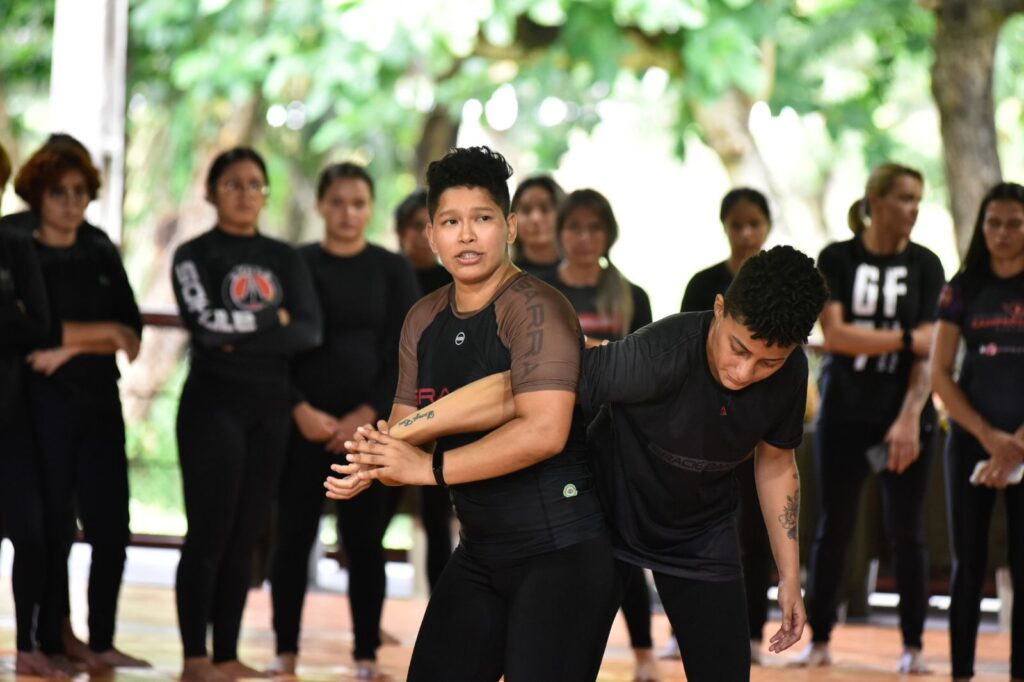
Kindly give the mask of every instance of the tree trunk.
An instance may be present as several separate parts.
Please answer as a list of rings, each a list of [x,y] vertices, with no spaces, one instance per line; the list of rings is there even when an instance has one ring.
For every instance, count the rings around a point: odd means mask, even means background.
[[[993,77],[995,52],[1000,31],[1010,14],[1024,10],[1024,0],[938,0],[934,5],[937,21],[934,43],[935,61],[932,68],[932,92],[940,113],[946,176],[955,231],[961,254],[966,251],[978,207],[984,194],[1001,179],[994,114]]]
[[[414,172],[417,185],[425,185],[425,178],[426,170],[431,161],[441,158],[451,147],[455,146],[458,132],[458,121],[453,118],[447,108],[443,106],[436,106],[424,121],[422,134],[416,149],[415,165]]]

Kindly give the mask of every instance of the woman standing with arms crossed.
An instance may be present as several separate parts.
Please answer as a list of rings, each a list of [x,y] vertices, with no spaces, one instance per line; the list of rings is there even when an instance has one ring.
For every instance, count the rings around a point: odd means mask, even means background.
[[[953,559],[950,617],[952,676],[958,682],[965,682],[973,677],[980,602],[988,555],[989,526],[998,489],[1004,490],[1007,516],[1008,555],[1014,595],[1011,629],[1011,677],[1016,682],[1024,679],[1024,484],[1007,485],[1008,474],[1024,463],[1024,329],[1024,185],[1003,182],[990,190],[982,201],[971,241],[961,270],[944,289],[939,304],[939,319],[931,356],[933,386],[952,418],[945,454],[948,513]],[[958,381],[952,377],[960,338],[967,343]],[[984,463],[979,475],[974,477],[975,468]]]
[[[924,532],[925,502],[936,414],[930,400],[930,383],[926,359],[935,317],[935,304],[944,282],[942,267],[934,253],[910,240],[923,190],[923,178],[917,170],[888,162],[872,170],[864,196],[850,207],[848,219],[855,238],[827,246],[817,262],[830,287],[830,298],[820,317],[827,355],[820,381],[822,398],[817,425],[815,448],[821,512],[809,564],[808,621],[813,631],[813,641],[800,660],[810,666],[830,665],[829,643],[848,545],[854,531],[862,482],[874,469],[882,489],[884,523],[900,598],[899,608],[904,650],[898,669],[903,673],[927,672],[921,651],[927,599],[928,568]],[[882,453],[870,463],[868,452]]]
[[[184,651],[183,680],[221,680],[262,675],[238,660],[237,646],[242,615],[250,583],[253,550],[267,522],[279,471],[286,450],[289,425],[290,359],[295,353],[315,347],[322,341],[319,305],[306,265],[294,248],[258,233],[258,220],[269,189],[264,161],[253,149],[238,147],[217,155],[206,179],[207,198],[217,211],[217,226],[177,248],[171,272],[180,313],[190,334],[190,367],[178,410],[177,433],[188,528],[177,571],[176,590],[178,616]],[[207,657],[207,626],[213,624],[213,657]]]
[[[749,188],[737,188],[728,192],[721,201],[720,218],[729,243],[730,255],[728,259],[694,275],[686,286],[680,312],[694,312],[713,309],[716,296],[724,295],[744,261],[760,252],[771,228],[771,214],[767,199],[760,191]],[[769,538],[760,508],[754,477],[754,457],[737,466],[736,477],[740,500],[737,514],[750,633],[751,659],[754,664],[760,664],[763,633],[768,614],[767,591],[770,585],[772,560]],[[668,650],[668,655],[677,654],[673,640]]]
[[[325,451],[325,442],[350,440],[357,425],[375,421],[390,408],[398,376],[398,346],[403,320],[419,294],[413,271],[404,258],[367,242],[365,233],[373,214],[374,188],[372,179],[363,167],[347,162],[325,168],[319,177],[317,209],[326,224],[323,242],[306,245],[299,250],[311,274],[322,309],[324,332],[323,345],[298,355],[293,362],[293,416],[296,427],[291,429],[286,463],[281,478],[271,576],[274,622],[278,658],[272,672],[295,674],[302,610],[308,578],[309,555],[317,533],[324,500],[319,493],[331,463],[341,458]],[[376,677],[376,651],[380,644],[379,630],[386,585],[384,552],[382,543],[388,520],[385,488],[379,484],[356,499],[336,503],[340,537],[349,565],[349,601],[355,633],[354,658],[358,677],[370,679]]]

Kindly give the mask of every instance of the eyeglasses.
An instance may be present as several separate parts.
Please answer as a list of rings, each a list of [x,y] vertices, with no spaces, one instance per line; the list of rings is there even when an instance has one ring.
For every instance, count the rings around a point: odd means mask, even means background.
[[[52,200],[63,203],[69,202],[75,204],[87,203],[92,199],[91,194],[87,188],[80,186],[69,188],[61,186],[48,187],[46,193]]]
[[[233,180],[229,180],[221,183],[221,187],[227,191],[236,194],[246,193],[264,196],[269,195],[269,186],[264,183],[255,182],[244,183]]]

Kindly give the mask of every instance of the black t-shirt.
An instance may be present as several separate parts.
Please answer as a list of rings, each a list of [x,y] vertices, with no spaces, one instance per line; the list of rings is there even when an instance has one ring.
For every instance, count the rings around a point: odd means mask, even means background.
[[[824,249],[818,259],[818,266],[826,280],[830,291],[830,300],[842,304],[844,322],[876,329],[913,329],[920,323],[935,320],[937,299],[944,283],[943,268],[934,253],[911,241],[900,254],[880,256],[868,252],[859,236],[850,240],[831,244]],[[821,375],[822,402],[818,418],[830,421],[862,422],[879,428],[890,425],[899,413],[908,385],[913,356],[905,352],[895,352],[873,357],[827,354]],[[935,413],[928,400],[923,417],[930,420]]]
[[[402,332],[400,377],[394,402],[419,408],[467,384],[491,374],[511,370],[512,394],[544,390],[576,391],[582,338],[576,317],[565,299],[549,286],[528,274],[519,273],[502,286],[488,305],[472,313],[457,313],[454,308],[454,288],[452,284],[424,297],[411,309]],[[577,406],[563,452],[521,470],[490,479],[450,486],[449,495],[461,524],[461,544],[466,551],[487,561],[512,560],[563,548],[603,534],[605,525],[586,458],[585,425]],[[487,433],[470,433],[439,438],[437,446],[446,451],[477,441]]]
[[[733,281],[733,275],[726,260],[697,273],[691,278],[686,287],[682,301],[680,312],[695,312],[713,309],[714,304],[717,294],[724,294]]]
[[[298,354],[293,362],[292,377],[297,393],[292,400],[307,400],[314,406],[338,417],[364,403],[369,404],[384,418],[390,410],[398,376],[398,345],[403,322],[409,309],[419,297],[419,290],[411,267],[404,258],[375,245],[367,245],[363,251],[351,257],[335,256],[324,250],[320,244],[309,244],[299,250],[311,274],[323,315],[323,342],[320,347]]]
[[[741,574],[734,514],[737,502],[733,470],[762,441],[782,449],[796,448],[802,439],[808,368],[803,350],[797,347],[779,370],[766,379],[734,392],[717,383],[708,365],[706,346],[713,312],[672,314],[617,342],[585,351],[578,398],[587,411],[600,410],[588,430],[588,441],[604,507],[611,526],[616,556],[626,562],[680,577],[702,580],[732,580]]]
[[[433,266],[425,269],[419,269],[415,271],[421,294],[425,295],[430,293],[453,281],[452,276],[440,263]]]
[[[316,347],[323,339],[320,308],[308,269],[296,250],[283,242],[261,235],[235,236],[216,227],[179,246],[174,255],[172,281],[181,316],[191,336],[191,371],[211,372],[237,381],[287,380],[290,359],[296,353]],[[290,323],[282,327],[278,311],[282,306],[289,312]]]
[[[546,282],[552,283],[552,278],[557,277],[558,260],[551,263],[538,263],[528,259],[524,255],[514,261],[514,264],[523,271],[533,275]]]
[[[970,278],[961,273],[955,276],[942,292],[938,313],[939,318],[954,324],[961,330],[966,348],[958,382],[971,405],[994,427],[1009,432],[1015,432],[1024,422],[1024,273],[1004,279],[988,274]]]
[[[597,286],[570,286],[557,277],[557,271],[552,279],[545,280],[563,294],[576,311],[583,333],[590,338],[605,340],[616,340],[651,323],[652,315],[649,298],[642,288],[634,284],[629,284],[633,305],[633,315],[627,330],[623,329],[620,321],[598,311],[597,304]]]
[[[142,320],[118,251],[111,242],[85,236],[78,238],[70,247],[50,247],[35,240],[35,246],[43,272],[50,309],[50,326],[44,346],[59,347],[63,339],[62,324],[66,322],[96,322],[113,321],[126,325],[142,335]],[[80,354],[70,360],[49,377],[33,372],[32,381],[59,383],[62,391],[81,406],[113,409],[120,405],[117,390],[119,374],[114,356],[109,354]]]
[[[50,328],[49,307],[42,270],[31,238],[18,234],[0,231],[0,423],[4,422],[13,400],[23,400],[23,376],[26,352],[33,346],[42,343]]]

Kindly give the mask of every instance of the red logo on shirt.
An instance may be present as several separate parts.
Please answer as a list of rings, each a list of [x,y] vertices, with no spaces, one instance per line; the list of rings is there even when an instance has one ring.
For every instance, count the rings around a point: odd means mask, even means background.
[[[720,416],[727,416],[727,410],[725,406],[721,406],[720,411]]]
[[[421,407],[425,405],[430,404],[450,393],[448,387],[442,388],[439,393],[435,388],[426,387],[426,388],[417,388],[417,407]]]
[[[236,309],[257,312],[279,303],[281,296],[281,289],[273,272],[258,266],[248,265],[238,265],[230,271],[224,282],[224,289],[225,299],[232,304]]]

